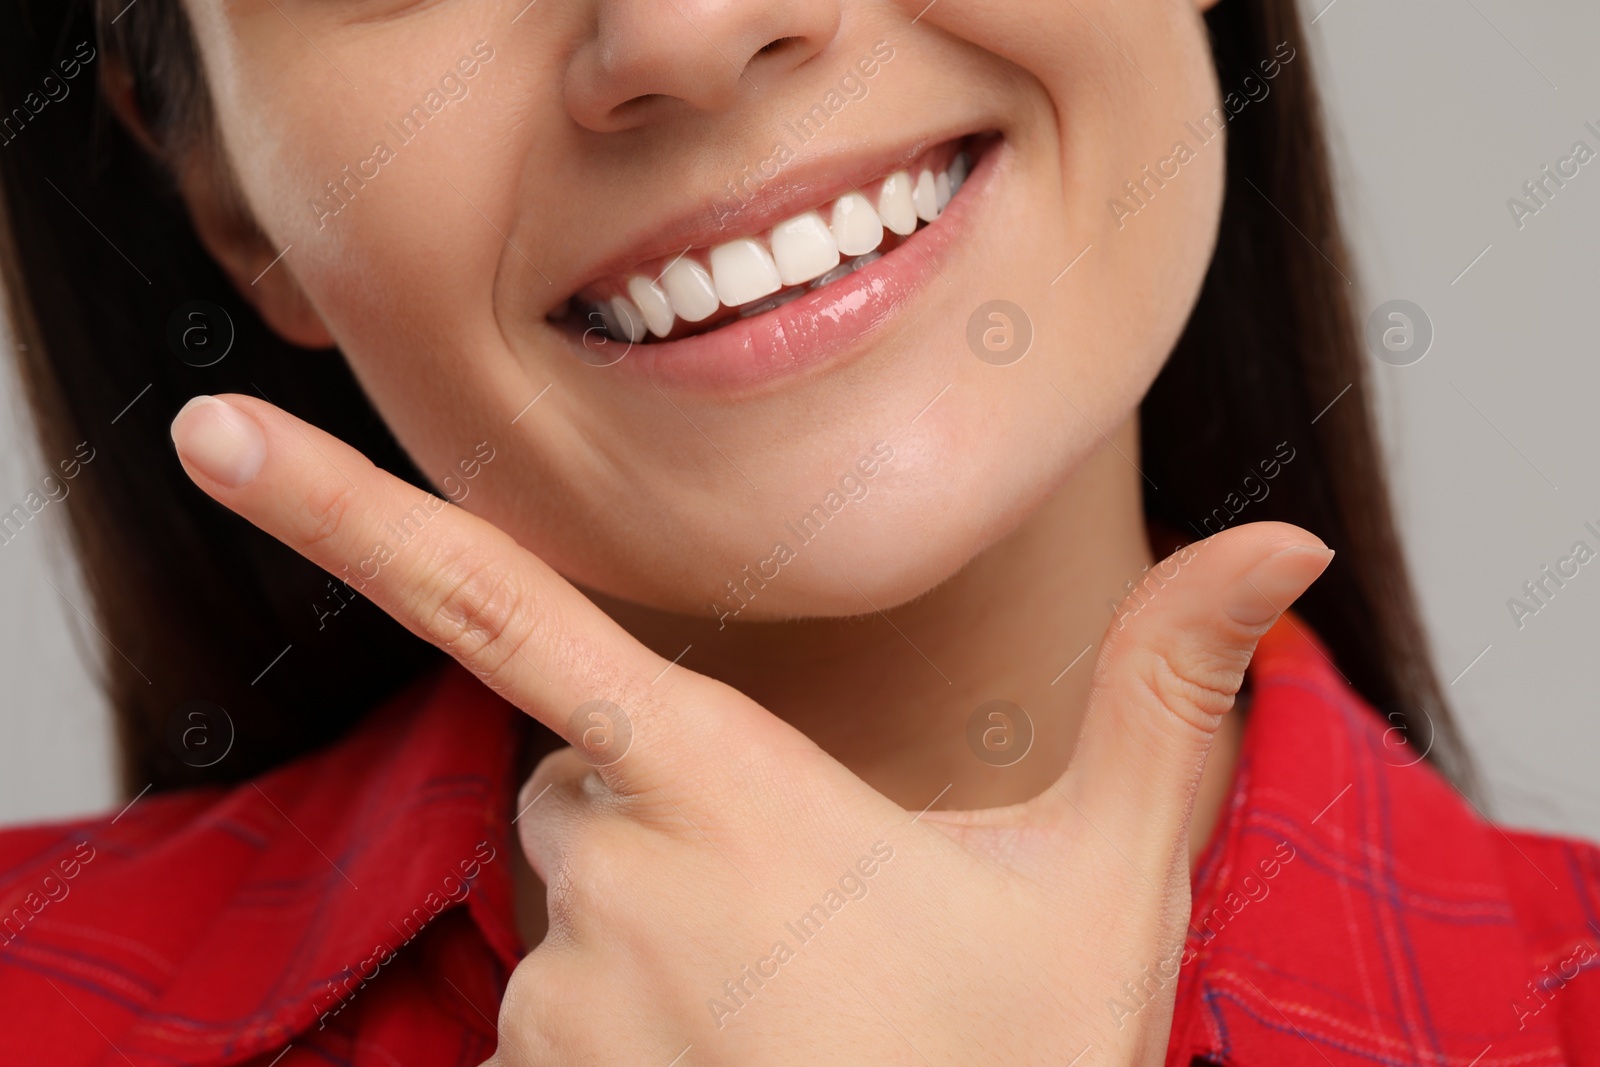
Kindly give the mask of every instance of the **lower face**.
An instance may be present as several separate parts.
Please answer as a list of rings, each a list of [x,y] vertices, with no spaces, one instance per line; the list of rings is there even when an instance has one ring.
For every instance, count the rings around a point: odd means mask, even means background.
[[[772,577],[741,619],[850,614],[903,602],[931,588],[1022,522],[1132,416],[1192,309],[1215,237],[1223,181],[1223,137],[1198,138],[1219,99],[1201,15],[1187,0],[953,3],[815,0],[800,4],[356,0],[189,0],[225,150],[246,200],[290,271],[399,440],[447,495],[494,522],[579,585],[659,609],[713,616],[746,568]]]

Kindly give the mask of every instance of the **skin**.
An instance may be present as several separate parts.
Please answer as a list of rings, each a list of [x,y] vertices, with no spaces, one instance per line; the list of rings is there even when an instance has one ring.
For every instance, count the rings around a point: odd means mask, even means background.
[[[541,761],[523,797],[549,793],[520,825],[529,864],[521,911],[530,945],[501,1011],[503,1062],[667,1062],[690,1042],[695,1063],[975,1062],[1009,1041],[1005,1063],[1064,1062],[1088,1042],[1117,1062],[1159,1062],[1170,1025],[1172,982],[1127,1027],[1111,1028],[1105,998],[1179,947],[1188,912],[1188,858],[1215,822],[1238,740],[1228,711],[1257,638],[1328,562],[1316,538],[1278,523],[1239,527],[1184,551],[1169,592],[1109,631],[1107,607],[1156,557],[1141,509],[1136,410],[1192,308],[1214,242],[1223,184],[1221,143],[1207,148],[1120,230],[1105,203],[1219,102],[1199,8],[1183,0],[940,3],[587,0],[558,4],[188,0],[220,137],[175,165],[202,240],[275,330],[308,347],[337,343],[388,424],[438,485],[486,440],[496,451],[460,508],[446,507],[361,591],[570,743],[572,711],[599,696],[625,708],[634,736],[625,756],[598,772],[570,749]],[[896,57],[804,153],[854,159],[884,140],[998,129],[1004,165],[935,280],[849,360],[732,397],[672,388],[579,362],[545,318],[591,271],[771,152],[774,128],[815,101],[877,40],[893,41]],[[214,497],[336,573],[369,553],[384,525],[424,499],[334,440],[251,397],[186,407],[173,428],[184,467]],[[706,1001],[879,839],[895,850],[842,937],[782,969],[801,973],[716,1026]],[[878,440],[895,452],[860,500],[725,629],[705,605]],[[307,202],[480,40],[495,49],[470,86],[335,217],[321,220]],[[964,339],[973,308],[996,294],[1023,307],[1037,334],[1029,356],[1003,369],[975,360]],[[999,695],[1027,708],[1037,734],[1027,759],[1001,769],[974,758],[965,734],[974,707]],[[943,977],[932,991],[903,977],[923,967]],[[995,1018],[1028,1020],[1000,1039]]]

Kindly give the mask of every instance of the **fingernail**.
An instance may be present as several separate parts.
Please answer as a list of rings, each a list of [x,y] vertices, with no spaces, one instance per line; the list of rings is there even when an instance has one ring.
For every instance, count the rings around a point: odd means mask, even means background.
[[[190,466],[208,478],[229,488],[238,488],[248,483],[258,474],[265,460],[266,448],[264,435],[257,421],[237,408],[213,396],[198,396],[191,399],[178,413],[171,426],[171,435],[180,457]]]
[[[1245,576],[1244,583],[1238,590],[1232,615],[1236,621],[1247,626],[1265,625],[1290,606],[1323,572],[1335,553],[1325,546],[1300,544],[1283,549],[1256,564]]]

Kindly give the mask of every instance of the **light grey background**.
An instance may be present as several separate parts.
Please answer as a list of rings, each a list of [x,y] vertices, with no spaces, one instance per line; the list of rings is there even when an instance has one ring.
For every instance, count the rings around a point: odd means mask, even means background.
[[[1600,158],[1588,165],[1518,230],[1506,202],[1581,139],[1600,151],[1600,88],[1593,47],[1600,38],[1600,7],[1591,0],[1310,0],[1311,37],[1328,104],[1349,229],[1362,267],[1358,304],[1364,314],[1389,299],[1412,300],[1430,315],[1436,337],[1426,358],[1408,367],[1375,366],[1400,513],[1441,672],[1489,782],[1491,814],[1511,823],[1600,838],[1600,706],[1600,559],[1587,566],[1519,629],[1506,603],[1581,538],[1600,549],[1584,522],[1600,523],[1600,299]],[[87,605],[62,546],[62,509],[52,504],[0,558],[0,823],[67,815],[113,806],[107,719],[84,655],[94,631],[74,607]],[[20,499],[61,456],[41,461],[30,445],[10,379],[0,411],[0,507]]]

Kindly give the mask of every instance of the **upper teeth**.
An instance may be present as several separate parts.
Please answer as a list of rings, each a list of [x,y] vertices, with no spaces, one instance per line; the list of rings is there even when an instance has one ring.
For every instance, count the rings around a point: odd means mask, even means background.
[[[903,237],[913,232],[920,222],[935,222],[965,180],[971,163],[966,152],[961,151],[944,171],[898,171],[882,181],[875,204],[859,191],[848,192],[823,209],[806,211],[773,227],[766,235],[738,238],[710,248],[703,264],[697,254],[687,252],[670,261],[654,279],[643,273],[626,277],[620,292],[596,307],[607,331],[619,340],[642,341],[647,331],[661,338],[671,332],[678,318],[692,323],[707,319],[722,306],[742,307],[761,300],[761,308],[783,302],[764,299],[781,291],[813,282],[827,285],[874,258],[888,231]]]

